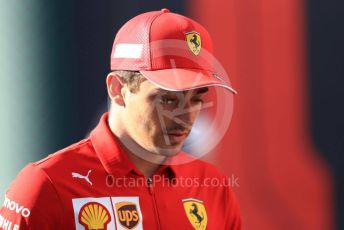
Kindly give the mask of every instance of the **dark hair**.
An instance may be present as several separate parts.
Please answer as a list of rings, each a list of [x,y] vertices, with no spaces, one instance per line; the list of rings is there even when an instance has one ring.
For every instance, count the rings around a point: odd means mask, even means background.
[[[138,92],[141,83],[147,79],[138,71],[119,70],[114,71],[112,72],[114,73],[121,78],[125,85],[126,83],[128,87],[131,92],[134,93]]]

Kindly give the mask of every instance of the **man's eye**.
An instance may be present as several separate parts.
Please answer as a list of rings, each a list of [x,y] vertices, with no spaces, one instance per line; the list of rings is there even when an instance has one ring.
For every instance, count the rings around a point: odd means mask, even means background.
[[[202,98],[195,98],[192,100],[196,103],[203,103],[204,102]]]
[[[161,98],[160,101],[161,104],[170,105],[175,104],[177,100],[173,98]]]

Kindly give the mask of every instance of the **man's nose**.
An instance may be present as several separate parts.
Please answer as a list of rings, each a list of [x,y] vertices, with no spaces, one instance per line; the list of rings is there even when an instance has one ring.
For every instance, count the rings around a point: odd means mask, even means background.
[[[188,100],[186,101],[181,102],[180,106],[178,107],[178,111],[176,111],[176,117],[181,120],[185,123],[189,125],[190,126],[192,125],[195,118],[197,111],[196,113],[195,106],[191,103],[192,102]]]

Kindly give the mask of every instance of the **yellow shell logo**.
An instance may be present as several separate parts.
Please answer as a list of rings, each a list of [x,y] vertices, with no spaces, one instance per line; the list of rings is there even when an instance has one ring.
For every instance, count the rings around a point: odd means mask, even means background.
[[[201,49],[201,38],[199,33],[194,31],[184,34],[186,35],[186,38],[187,44],[192,53],[197,56],[200,53]]]
[[[189,198],[181,200],[183,201],[184,209],[189,220],[191,224],[194,228],[196,230],[205,230],[207,226],[207,215],[205,207],[203,203],[203,201],[192,198]]]
[[[99,203],[95,202],[90,202],[86,204],[80,209],[79,216],[79,222],[84,226],[86,230],[106,230],[108,224],[111,220],[110,214],[106,207]]]

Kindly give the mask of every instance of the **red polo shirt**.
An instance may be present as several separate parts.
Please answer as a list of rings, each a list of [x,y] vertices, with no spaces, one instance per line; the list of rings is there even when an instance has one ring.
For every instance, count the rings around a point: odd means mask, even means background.
[[[184,164],[175,164],[161,166],[151,179],[146,179],[129,160],[126,154],[120,147],[117,140],[108,127],[107,121],[108,113],[102,116],[99,124],[92,132],[90,137],[57,152],[38,162],[29,164],[22,170],[6,192],[5,199],[0,211],[0,229],[144,229],[148,230],[161,229],[241,229],[241,223],[238,206],[227,178],[214,167],[207,163],[197,160]],[[170,162],[178,162],[181,158],[190,157],[182,152],[175,157],[171,158]]]

